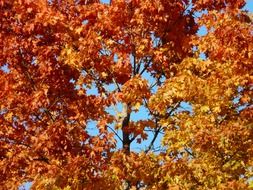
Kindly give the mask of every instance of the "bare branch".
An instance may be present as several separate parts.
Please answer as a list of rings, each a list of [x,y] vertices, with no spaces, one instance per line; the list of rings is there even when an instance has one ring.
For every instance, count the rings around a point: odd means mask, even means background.
[[[115,130],[111,127],[107,125],[108,128],[118,137],[121,142],[123,142],[122,138],[121,138]]]
[[[153,138],[148,147],[145,151],[145,153],[147,153],[151,150],[154,145],[154,141],[155,142],[162,127],[163,126],[157,127],[159,126],[158,123],[157,118],[155,123],[156,123],[157,130],[156,128],[155,133],[153,137]]]
[[[142,70],[141,72],[140,70],[140,75],[142,75],[147,69],[150,65],[152,61],[153,58],[150,58],[150,59],[146,64]]]

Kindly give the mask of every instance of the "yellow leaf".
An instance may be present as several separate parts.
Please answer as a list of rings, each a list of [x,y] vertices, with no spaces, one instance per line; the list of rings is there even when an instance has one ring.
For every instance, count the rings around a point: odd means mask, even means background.
[[[79,90],[78,93],[79,97],[80,96],[85,94],[84,90]]]
[[[66,54],[69,55],[72,53],[72,49],[70,48],[66,48]]]
[[[68,186],[63,189],[65,190],[71,190],[71,188],[72,187]]]
[[[221,108],[218,106],[217,106],[213,108],[213,111],[216,113],[220,113],[221,112]]]
[[[138,111],[141,106],[141,103],[139,102],[137,102],[133,107],[134,110],[137,111]]]
[[[12,157],[13,153],[9,151],[7,154],[7,157]]]
[[[12,119],[13,113],[9,112],[3,117],[8,121],[11,121]]]
[[[146,46],[142,45],[139,47],[140,51],[141,51],[145,49],[145,47]]]
[[[200,111],[206,113],[204,112],[208,112],[210,110],[209,106],[205,105],[203,106],[201,106]]]
[[[81,27],[78,28],[74,31],[78,34],[80,34],[83,28]]]
[[[105,72],[102,72],[101,74],[103,78],[105,78],[109,75]]]

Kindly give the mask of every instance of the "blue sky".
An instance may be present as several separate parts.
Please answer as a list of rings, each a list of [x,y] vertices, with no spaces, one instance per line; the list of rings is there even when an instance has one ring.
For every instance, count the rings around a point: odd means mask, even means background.
[[[244,9],[249,11],[252,12],[253,12],[253,0],[247,0],[246,3],[247,1],[246,7],[245,5]]]

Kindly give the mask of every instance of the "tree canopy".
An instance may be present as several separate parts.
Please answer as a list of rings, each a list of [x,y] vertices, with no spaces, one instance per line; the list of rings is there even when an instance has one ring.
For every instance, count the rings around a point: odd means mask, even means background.
[[[227,189],[239,189],[243,190],[252,188],[253,166],[253,27],[251,14],[241,8],[246,4],[243,0],[112,0],[108,3],[92,0],[0,0],[0,186],[4,189],[18,189],[23,183],[32,182],[32,189],[99,189],[125,190],[150,189],[192,190]],[[206,32],[200,35],[198,31],[204,28]],[[140,149],[134,149],[139,144]]]

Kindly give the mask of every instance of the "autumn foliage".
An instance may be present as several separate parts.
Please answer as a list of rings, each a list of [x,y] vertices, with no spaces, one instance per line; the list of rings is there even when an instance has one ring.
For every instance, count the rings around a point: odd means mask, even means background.
[[[252,178],[253,174],[253,31],[252,16],[241,8],[246,4],[243,0],[113,0],[109,4],[93,0],[0,0],[0,90],[0,190],[16,189],[27,182],[32,182],[32,189],[66,189],[92,190],[107,189],[111,190],[158,189],[185,190],[234,189],[243,190],[253,188]],[[198,33],[204,26],[206,33]]]

